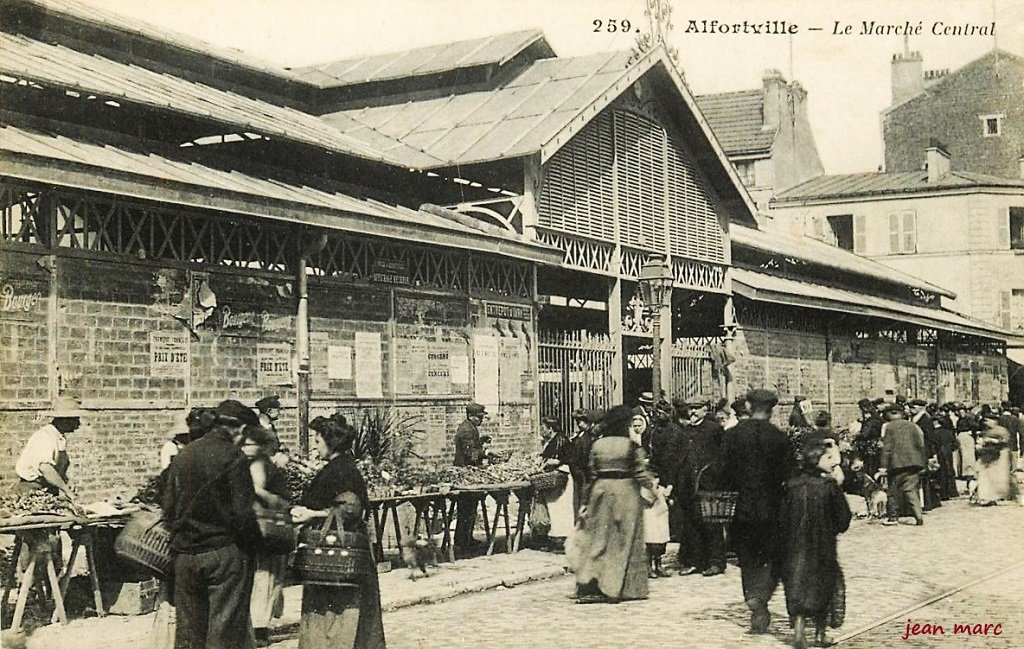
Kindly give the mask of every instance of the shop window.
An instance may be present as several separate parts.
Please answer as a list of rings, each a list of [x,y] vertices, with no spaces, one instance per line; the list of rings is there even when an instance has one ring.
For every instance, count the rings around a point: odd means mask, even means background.
[[[889,222],[890,254],[911,254],[916,252],[916,213],[911,210],[902,212],[889,214]]]
[[[853,215],[838,215],[828,216],[827,219],[831,229],[835,245],[840,248],[851,251],[855,251],[855,228]]]
[[[985,115],[979,116],[983,125],[983,137],[996,137],[1002,135],[1002,120],[1004,116],[1000,114],[998,115]]]
[[[1024,250],[1024,207],[1009,207],[1009,233],[1010,249]]]

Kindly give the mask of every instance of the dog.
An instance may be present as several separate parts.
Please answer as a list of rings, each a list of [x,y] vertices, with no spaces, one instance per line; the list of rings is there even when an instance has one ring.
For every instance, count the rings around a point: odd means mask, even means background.
[[[850,468],[854,475],[857,487],[857,493],[864,498],[868,517],[872,519],[885,519],[887,514],[887,494],[883,484],[864,472],[863,461],[858,458],[852,461]]]
[[[427,566],[435,567],[438,565],[437,548],[433,539],[425,534],[421,533],[413,537],[403,538],[401,552],[403,561],[409,569],[408,579],[415,581],[420,578],[430,577]]]

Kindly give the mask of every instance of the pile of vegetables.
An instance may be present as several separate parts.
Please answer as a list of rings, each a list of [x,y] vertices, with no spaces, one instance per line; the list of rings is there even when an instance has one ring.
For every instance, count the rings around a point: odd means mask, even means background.
[[[150,478],[144,483],[136,494],[131,498],[130,502],[148,505],[161,506],[162,502],[162,496],[164,485],[164,476],[161,474]]]
[[[38,514],[49,514],[68,515],[72,513],[68,502],[57,497],[44,490],[39,489],[17,494],[11,494],[0,497],[0,518],[6,518]]]

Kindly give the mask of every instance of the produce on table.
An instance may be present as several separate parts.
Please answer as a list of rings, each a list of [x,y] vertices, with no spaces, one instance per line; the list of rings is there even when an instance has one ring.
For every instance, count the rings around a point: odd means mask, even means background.
[[[136,494],[129,502],[150,505],[161,506],[162,502],[162,494],[165,480],[163,474],[151,477],[147,480]]]
[[[38,489],[17,494],[3,495],[0,499],[0,518],[38,514],[56,514],[65,515],[73,513],[67,501],[61,499],[42,489]]]

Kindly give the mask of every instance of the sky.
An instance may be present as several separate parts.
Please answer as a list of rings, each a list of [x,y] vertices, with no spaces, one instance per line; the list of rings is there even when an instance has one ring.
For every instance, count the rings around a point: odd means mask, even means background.
[[[787,79],[796,79],[807,91],[810,123],[827,173],[875,171],[882,162],[879,113],[890,104],[890,60],[905,47],[902,35],[861,34],[863,22],[911,27],[916,33],[908,37],[909,49],[922,53],[925,69],[956,69],[996,47],[1024,56],[1024,0],[850,0],[840,3],[827,0],[671,0],[673,26],[668,41],[678,49],[680,66],[692,91],[697,94],[759,88],[765,69],[779,69]],[[539,27],[558,55],[568,56],[632,48],[637,28],[646,29],[645,0],[300,0],[82,0],[90,4],[282,66],[300,66]],[[716,21],[729,24],[783,21],[796,34],[751,34],[687,33],[692,21]],[[995,35],[935,35],[933,30],[962,25],[989,26],[995,20]],[[608,32],[612,20],[617,27],[629,20],[630,32]],[[836,34],[836,22],[851,26],[851,35]]]

